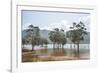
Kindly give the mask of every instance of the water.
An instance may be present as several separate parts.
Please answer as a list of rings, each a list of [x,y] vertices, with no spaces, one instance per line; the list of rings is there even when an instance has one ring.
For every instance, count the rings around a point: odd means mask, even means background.
[[[66,49],[73,49],[77,48],[77,45],[73,44],[65,44],[63,47]],[[79,44],[79,48],[82,49],[89,49],[90,45],[88,44]],[[38,45],[40,46],[35,46],[34,49],[44,49],[45,48],[45,44],[44,46]],[[31,49],[33,47],[30,45],[25,45],[23,46],[27,49]],[[48,43],[47,48],[52,49],[53,49],[53,44],[49,44]],[[57,44],[54,46],[57,47]]]

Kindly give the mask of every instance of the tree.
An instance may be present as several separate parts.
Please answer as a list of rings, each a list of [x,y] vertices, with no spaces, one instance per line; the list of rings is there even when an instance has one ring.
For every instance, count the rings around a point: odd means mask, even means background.
[[[27,33],[28,33],[27,37],[28,41],[32,46],[32,51],[34,51],[34,47],[35,45],[39,45],[40,43],[39,39],[40,40],[39,30],[40,31],[38,27],[34,27],[32,24],[28,26]]]
[[[47,47],[48,42],[49,43],[47,39],[42,37],[40,39],[40,43],[43,47],[44,45],[46,49]]]
[[[65,53],[64,48],[64,46],[67,42],[66,36],[64,30],[62,28],[59,32],[60,36],[59,34],[59,42],[62,47],[60,47],[61,50],[60,51],[64,53]]]
[[[48,40],[46,38],[42,38],[42,42],[45,49],[44,50],[46,54],[48,49],[47,48]]]
[[[43,43],[44,43],[46,50],[47,48],[48,40],[47,39],[43,39]]]
[[[26,43],[26,39],[24,38],[22,38],[22,43],[23,47],[21,48],[24,48],[24,46]]]
[[[84,37],[87,33],[86,28],[83,22],[80,21],[79,23],[74,22],[72,27],[70,27],[71,30],[70,31],[72,39],[70,40],[75,44],[77,44],[77,51],[76,56],[79,58],[80,57],[80,53],[79,48],[80,41],[83,41],[84,39]]]
[[[33,38],[34,40],[33,36],[34,30],[34,26],[32,24],[28,26],[27,33],[28,33],[27,38],[29,43],[31,43],[32,47],[32,51],[34,51],[34,42]]]
[[[49,35],[49,39],[53,42],[53,49],[55,53],[55,45],[56,41],[55,38],[56,40],[55,31],[50,31]]]
[[[76,56],[75,44],[75,39],[72,38],[76,36],[75,35],[76,33],[72,30],[70,30],[66,32],[66,38],[70,40],[70,48],[73,55],[73,52],[75,52],[74,53]],[[72,47],[73,44],[74,46],[74,51],[73,50]],[[71,27],[71,29],[72,29],[72,28]]]
[[[56,52],[60,53],[58,52],[64,51],[64,47],[63,49],[64,44],[66,44],[66,37],[64,33],[64,30],[61,29],[60,31],[58,28],[56,28],[48,34],[51,35],[49,37],[50,39],[53,43],[54,54]],[[55,43],[57,47],[56,49],[55,47]],[[62,49],[61,47],[62,45]]]

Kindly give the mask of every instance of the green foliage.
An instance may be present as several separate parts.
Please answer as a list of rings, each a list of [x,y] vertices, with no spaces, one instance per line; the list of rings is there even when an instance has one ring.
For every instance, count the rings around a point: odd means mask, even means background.
[[[64,48],[63,47],[66,43],[67,42],[64,30],[61,29],[60,31],[57,27],[56,29],[55,29],[49,33],[50,36],[49,37],[50,39],[53,43],[54,55],[61,54],[61,53],[64,54]],[[56,43],[58,47],[56,48],[55,49],[55,45]],[[62,46],[62,47],[61,48],[61,46]]]
[[[73,43],[81,43],[79,42],[84,40],[84,36],[87,35],[86,27],[85,27],[84,23],[80,21],[78,24],[74,22],[72,27],[70,27],[71,30],[67,32],[67,37],[69,37]]]
[[[32,45],[32,50],[34,50],[34,46],[37,45],[41,44],[40,43],[40,34],[39,36],[40,32],[39,34],[39,28],[37,27],[32,26],[34,25],[29,25],[27,31],[28,34],[26,40],[27,38],[28,43]]]
[[[49,43],[47,39],[42,37],[40,39],[40,45],[46,44],[44,45],[47,45]]]
[[[40,35],[40,31],[39,33],[40,29],[37,27],[32,26],[34,25],[29,25],[27,30],[26,31],[27,35],[25,39],[22,40],[23,44],[27,41],[27,44],[31,44],[32,46],[32,50],[34,50],[34,46],[37,45],[41,45],[46,44],[47,45],[48,44],[48,40],[46,38],[42,38]]]
[[[84,40],[84,36],[87,35],[86,27],[85,27],[84,23],[80,21],[79,23],[74,22],[72,27],[70,27],[71,30],[67,32],[67,37],[70,38],[71,42],[74,42],[72,43],[77,44],[77,51],[76,55],[79,59],[80,54],[78,53],[80,53],[79,50],[79,45],[80,41],[83,41]]]
[[[56,30],[55,28],[53,32],[52,30],[49,34],[50,36],[49,37],[52,42],[59,44],[66,44],[67,40],[66,42],[66,37],[64,31],[65,30],[59,30],[57,27]]]

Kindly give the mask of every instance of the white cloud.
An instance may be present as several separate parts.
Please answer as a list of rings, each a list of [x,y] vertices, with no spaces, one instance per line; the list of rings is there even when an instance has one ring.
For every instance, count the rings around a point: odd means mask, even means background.
[[[69,25],[67,20],[61,20],[61,21],[56,23],[52,23],[47,27],[40,28],[43,29],[52,30],[56,28],[62,29],[66,31],[70,30],[69,29],[70,25]]]
[[[71,23],[66,20],[65,19],[61,20],[62,21],[52,23],[47,26],[44,26],[40,27],[40,26],[38,27],[42,30],[54,30],[56,28],[62,29],[66,31],[67,31],[71,28],[68,28],[73,24],[69,24]],[[77,22],[78,23],[80,21],[82,21],[85,25],[87,29],[87,31],[90,31],[90,27],[89,29],[90,23],[90,16],[83,16],[85,17],[80,17]],[[22,29],[27,29],[28,27],[31,23],[28,23],[24,25],[23,24]]]
[[[41,30],[53,30],[49,27],[43,26],[45,27],[40,27]]]
[[[67,20],[62,20],[61,23],[62,23],[61,28],[62,29],[66,30],[67,31],[68,31],[70,26],[71,26],[68,22]]]
[[[27,29],[30,24],[31,26],[31,23],[27,23],[23,25],[22,28],[23,29]]]

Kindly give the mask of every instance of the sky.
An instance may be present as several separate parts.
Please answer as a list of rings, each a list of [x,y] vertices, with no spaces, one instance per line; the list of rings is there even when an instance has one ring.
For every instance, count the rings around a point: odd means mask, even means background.
[[[28,10],[22,10],[21,15],[22,13],[22,21],[21,19],[22,23],[22,31],[23,29],[27,29],[27,27],[31,24],[34,26],[36,26],[40,28],[42,30],[54,30],[52,29],[56,28],[65,29],[63,30],[68,31],[70,26],[72,26],[73,21],[74,22],[79,23],[81,21],[84,23],[87,29],[87,31],[90,31],[89,24],[90,26],[90,14],[88,13],[84,13],[72,12],[74,13],[70,12],[65,12],[67,13],[63,12],[50,12],[42,11],[38,11],[30,10],[32,11]]]

